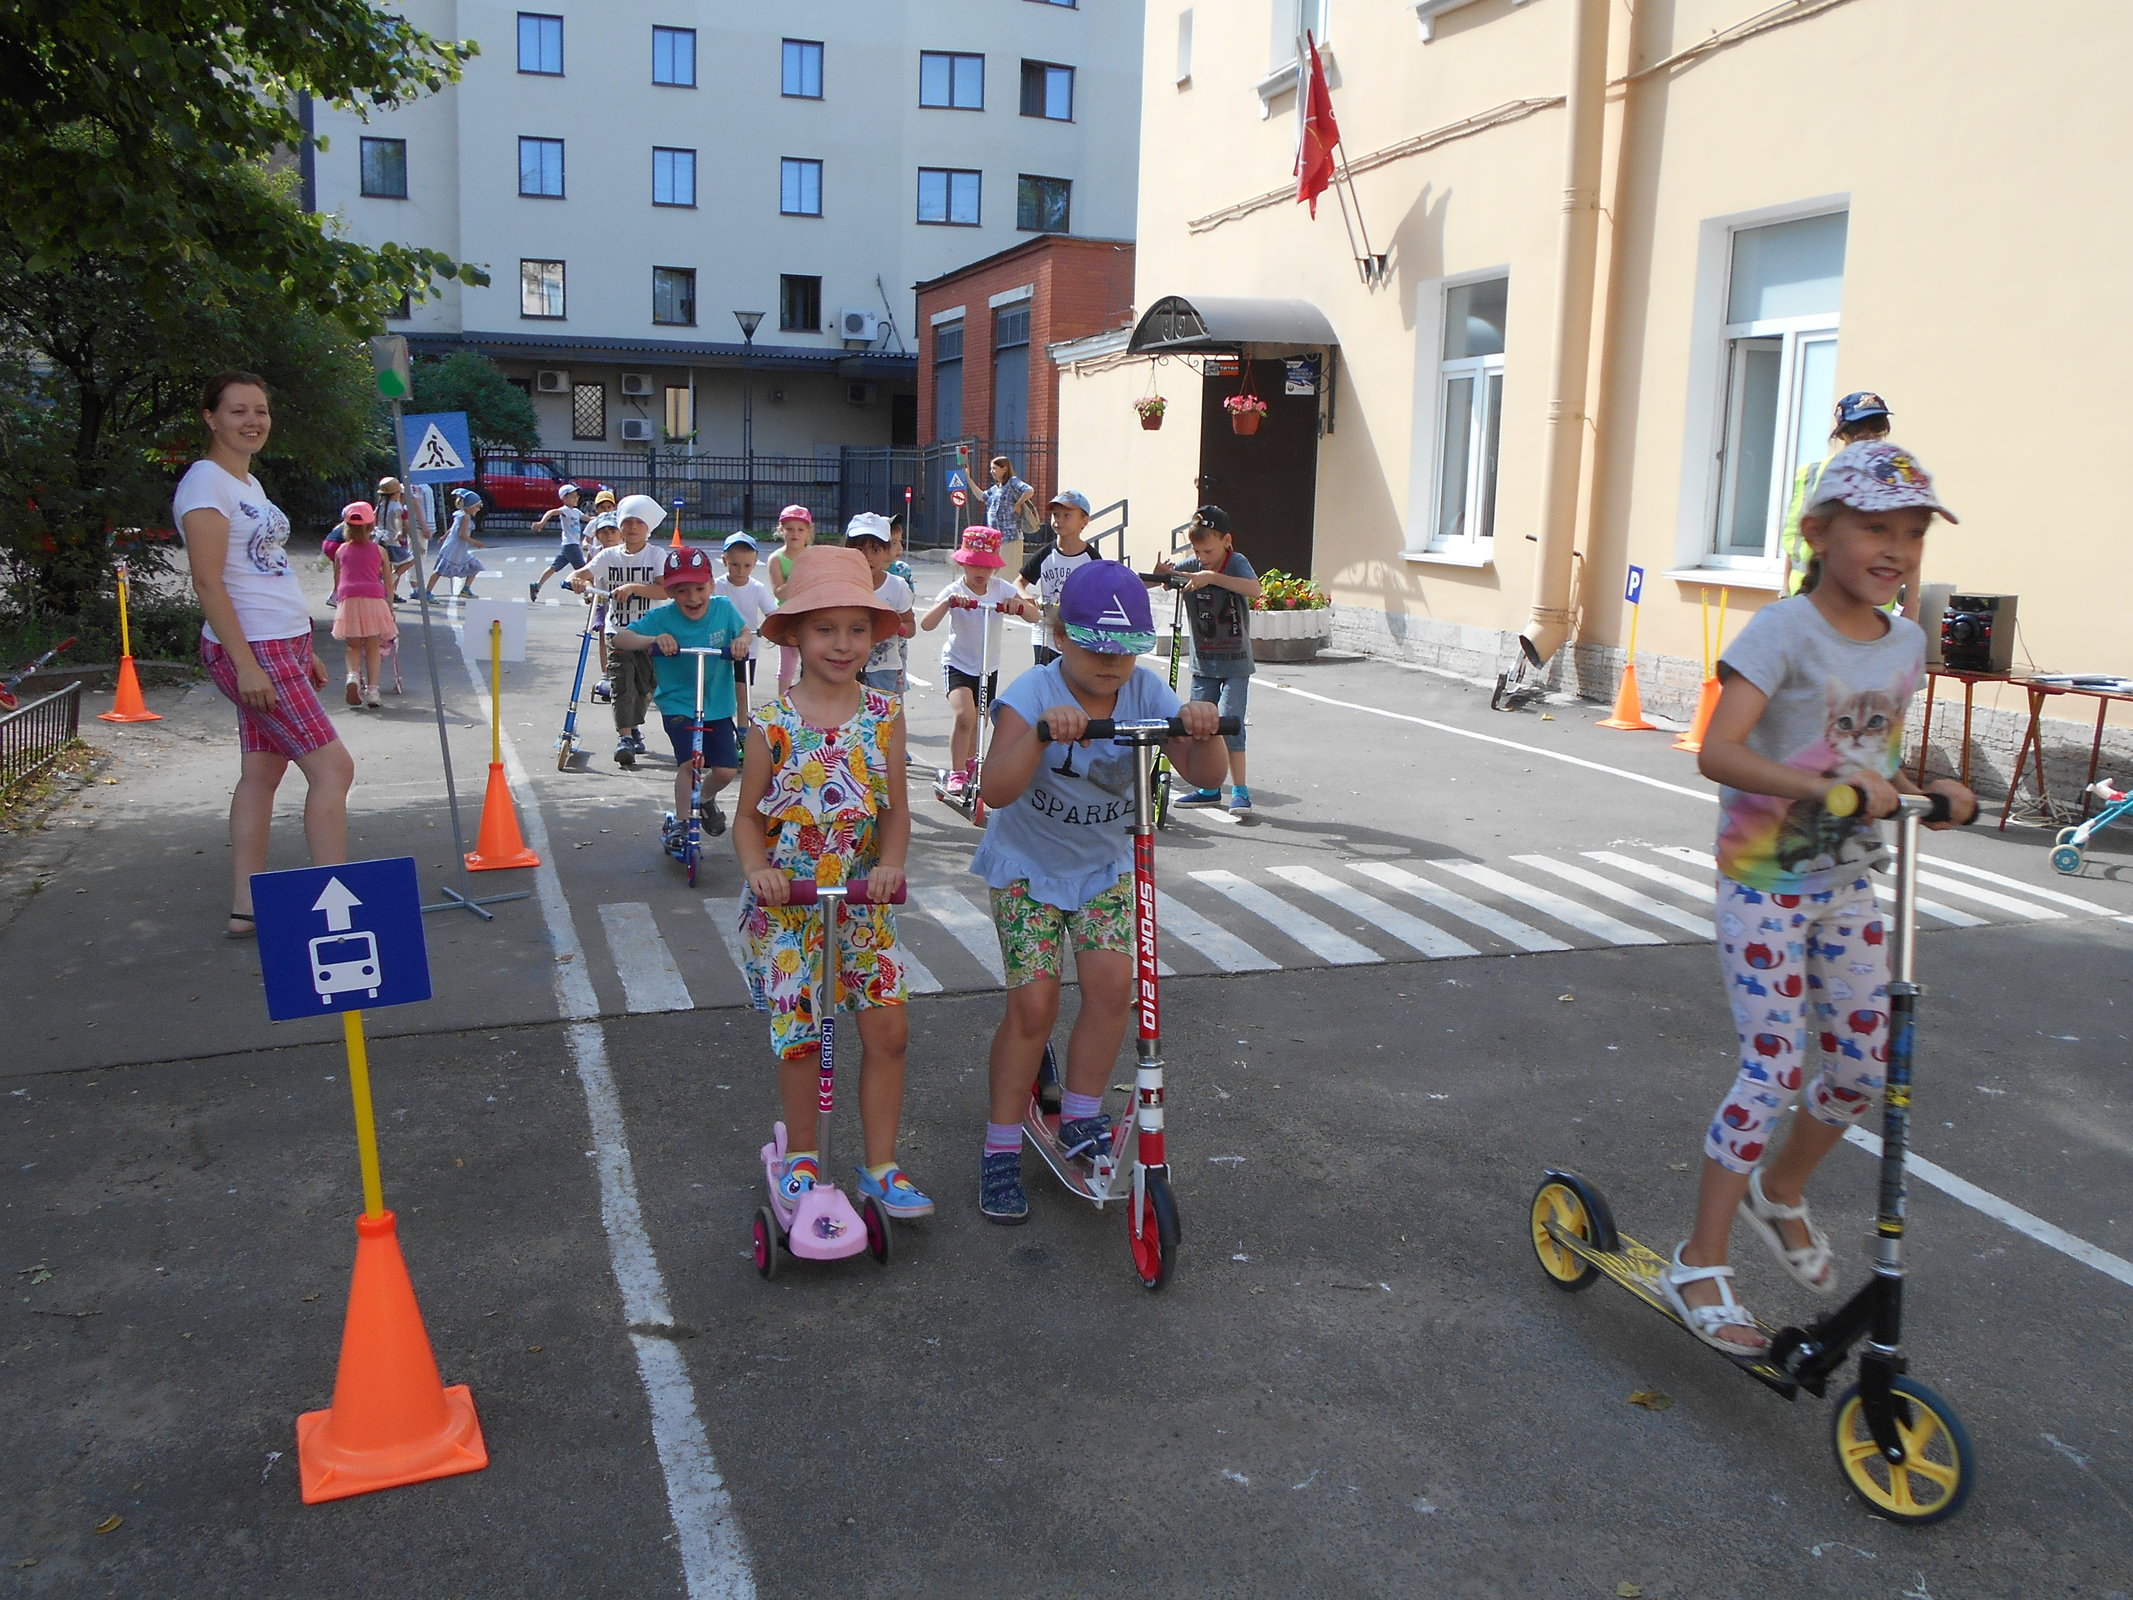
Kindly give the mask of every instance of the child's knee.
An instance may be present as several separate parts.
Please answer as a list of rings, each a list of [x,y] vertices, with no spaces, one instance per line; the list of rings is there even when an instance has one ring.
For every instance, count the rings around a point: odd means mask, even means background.
[[[1059,1008],[1059,981],[1054,977],[1041,977],[1011,989],[1007,993],[1006,1021],[1013,1031],[1025,1037],[1048,1036],[1055,1025]]]

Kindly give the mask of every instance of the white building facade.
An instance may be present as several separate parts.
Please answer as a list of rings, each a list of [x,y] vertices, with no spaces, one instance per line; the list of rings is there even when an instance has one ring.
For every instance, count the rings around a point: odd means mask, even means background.
[[[796,0],[742,7],[705,0],[534,0],[528,8],[485,0],[407,0],[398,10],[435,37],[479,41],[460,84],[399,110],[359,114],[321,105],[308,108],[321,148],[307,164],[306,199],[356,241],[433,246],[490,273],[486,288],[452,284],[390,325],[427,354],[468,347],[491,356],[531,393],[547,448],[741,453],[745,394],[755,454],[816,457],[915,440],[913,285],[1043,232],[1130,238],[1136,217],[1142,10],[1139,0]],[[751,348],[735,313],[760,313]]]

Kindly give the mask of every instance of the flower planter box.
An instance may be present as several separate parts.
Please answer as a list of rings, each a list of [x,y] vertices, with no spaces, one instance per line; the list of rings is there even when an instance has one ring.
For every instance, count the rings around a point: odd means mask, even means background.
[[[1153,431],[1160,430],[1163,424],[1164,413],[1143,413],[1140,417],[1140,425],[1144,430]]]
[[[1264,412],[1250,411],[1231,411],[1230,418],[1233,432],[1239,435],[1250,436],[1256,434],[1265,416]]]
[[[1257,611],[1250,613],[1253,659],[1258,662],[1279,663],[1312,660],[1331,639],[1333,614],[1329,607],[1311,610]]]

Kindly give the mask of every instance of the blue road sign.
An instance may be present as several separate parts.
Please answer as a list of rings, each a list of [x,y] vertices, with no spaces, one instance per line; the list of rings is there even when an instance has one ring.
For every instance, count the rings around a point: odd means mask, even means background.
[[[959,489],[967,492],[969,486],[964,473],[959,469],[952,468],[948,472],[946,478],[946,489],[951,493]]]
[[[476,478],[476,461],[465,412],[405,415],[401,419],[403,445],[406,453],[407,480],[417,483],[461,482]]]
[[[1641,603],[1641,592],[1645,576],[1643,568],[1633,565],[1628,567],[1625,588],[1625,602],[1636,605]]]
[[[251,881],[267,1007],[272,1020],[293,1020],[335,1012],[398,1005],[430,999],[432,992],[426,953],[416,861],[410,856],[254,875]]]

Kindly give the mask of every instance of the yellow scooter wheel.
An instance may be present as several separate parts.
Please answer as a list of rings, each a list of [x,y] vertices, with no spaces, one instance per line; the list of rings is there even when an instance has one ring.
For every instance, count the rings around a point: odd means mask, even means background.
[[[1603,1248],[1602,1232],[1593,1207],[1577,1187],[1562,1177],[1551,1175],[1536,1189],[1530,1208],[1530,1233],[1535,1255],[1551,1282],[1568,1292],[1588,1288],[1600,1275],[1598,1269],[1561,1243],[1548,1225]]]
[[[1900,1466],[1888,1462],[1868,1430],[1859,1387],[1854,1383],[1840,1399],[1833,1420],[1833,1445],[1841,1474],[1874,1515],[1906,1524],[1930,1524],[1954,1515],[1968,1499],[1976,1476],[1975,1456],[1966,1431],[1948,1403],[1927,1386],[1901,1375],[1893,1380],[1898,1412],[1898,1433],[1908,1458]]]

